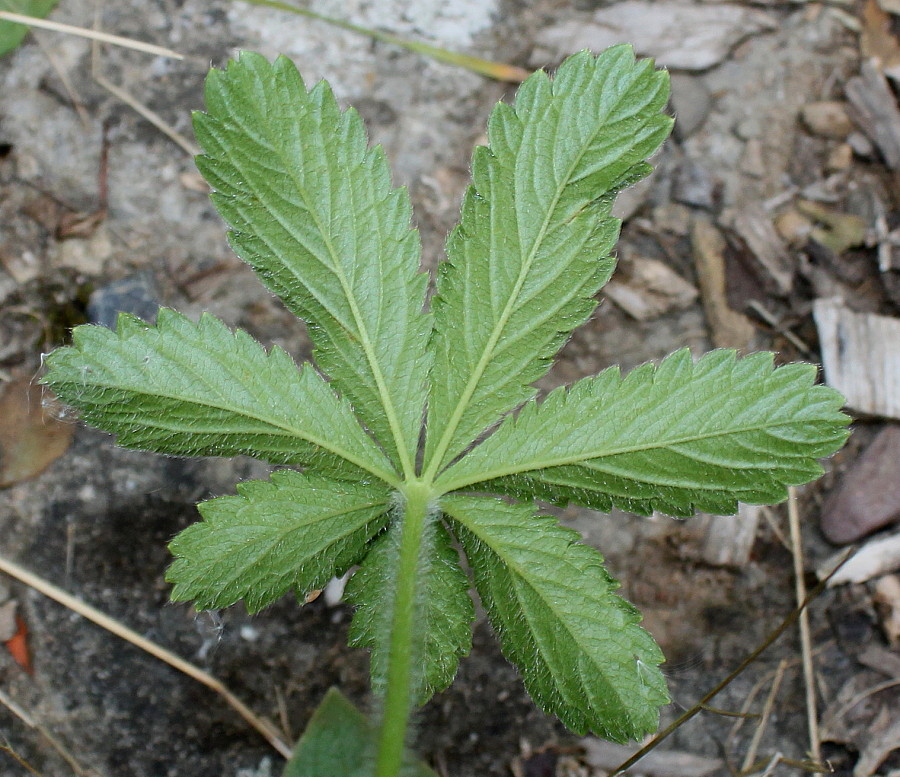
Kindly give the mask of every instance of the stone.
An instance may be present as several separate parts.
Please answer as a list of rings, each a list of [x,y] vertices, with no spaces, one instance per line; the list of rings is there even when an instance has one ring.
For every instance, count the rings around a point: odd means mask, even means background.
[[[825,137],[843,140],[855,130],[855,126],[849,115],[846,104],[839,101],[818,101],[805,105],[801,110],[801,116],[806,127],[814,134]]]
[[[715,203],[715,182],[708,170],[703,166],[687,158],[679,168],[675,177],[673,195],[676,201],[686,205],[712,210]]]
[[[836,544],[852,543],[875,531],[900,520],[900,425],[892,424],[884,427],[865,451],[844,474],[839,486],[827,499],[822,511],[821,528],[828,540]]]
[[[671,75],[671,105],[675,117],[674,134],[680,140],[685,140],[702,127],[711,109],[712,103],[712,96],[700,77],[692,75],[675,73]]]
[[[546,28],[537,35],[531,64],[543,66],[552,61],[559,61],[572,52],[587,48],[596,52],[625,41],[630,42],[638,54],[655,58],[658,65],[675,69],[703,71],[722,62],[737,44],[755,34],[777,28],[777,23],[773,17],[758,10],[733,4],[677,0],[661,3],[650,0],[627,0],[597,11],[590,21],[570,20]]]
[[[795,209],[790,209],[776,217],[774,224],[777,232],[790,247],[800,247],[806,243],[814,227],[813,222]]]

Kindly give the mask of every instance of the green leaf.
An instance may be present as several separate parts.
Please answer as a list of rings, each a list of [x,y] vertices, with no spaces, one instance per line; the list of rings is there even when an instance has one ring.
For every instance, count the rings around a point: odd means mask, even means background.
[[[56,350],[45,359],[49,371],[43,380],[67,403],[80,409],[85,420],[99,428],[118,435],[119,445],[181,456],[208,455],[217,456],[252,455],[274,462],[306,465],[337,477],[359,478],[371,474],[389,482],[394,479],[390,465],[359,424],[347,402],[340,400],[309,364],[299,369],[283,350],[274,347],[269,354],[244,331],[231,332],[223,323],[205,313],[196,324],[174,311],[161,308],[155,328],[129,315],[120,315],[116,332],[97,326],[80,326],[73,331],[73,346]]]
[[[686,348],[667,357],[658,368],[645,364],[622,378],[616,368],[550,393],[544,401],[527,403],[516,418],[508,418],[495,433],[445,474],[441,488],[489,490],[564,504],[570,501],[607,512],[614,506],[644,515],[656,510],[677,516],[692,514],[695,509],[718,514],[735,513],[738,503],[771,504],[787,498],[787,486],[807,483],[823,473],[817,460],[839,450],[847,436],[848,417],[839,412],[844,398],[831,388],[815,386],[816,368],[806,363],[773,368],[773,354],[760,352],[738,360],[734,351],[715,350],[694,363]]]
[[[59,0],[0,0],[0,10],[23,15],[41,18],[46,17],[56,5]],[[0,57],[16,48],[23,40],[29,29],[26,25],[0,20]]]
[[[308,92],[294,65],[283,56],[270,65],[261,55],[244,53],[224,71],[211,71],[206,82],[207,114],[195,113],[195,133],[205,152],[196,163],[214,190],[213,202],[232,229],[229,241],[238,255],[256,269],[268,287],[282,298],[289,309],[309,323],[318,364],[332,379],[336,388],[352,400],[357,412],[407,475],[412,475],[424,408],[424,386],[429,367],[427,344],[431,318],[423,312],[428,275],[418,272],[420,250],[417,232],[410,228],[411,209],[406,189],[391,189],[389,169],[381,147],[369,149],[362,121],[352,108],[342,114],[329,87],[324,81]]]
[[[581,735],[590,730],[617,743],[639,738],[656,730],[659,707],[669,702],[659,664],[665,659],[654,641],[639,625],[640,616],[636,609],[613,592],[620,586],[605,570],[600,553],[580,543],[576,532],[559,526],[553,518],[535,514],[533,506],[507,503],[484,497],[448,496],[442,500],[442,508],[457,523],[454,527],[472,567],[476,587],[508,659],[518,666],[529,694],[542,709],[557,716],[570,729]]]
[[[358,562],[365,553],[366,545],[387,523],[391,495],[387,489],[283,470],[272,473],[271,481],[249,481],[237,485],[238,495],[215,498],[197,505],[204,520],[184,529],[168,545],[175,558],[165,577],[173,585],[172,601],[194,600],[198,609],[222,608],[244,599],[248,612],[256,612],[293,588],[300,598]]]
[[[331,688],[313,715],[308,725],[284,771],[282,777],[373,777],[374,752],[376,745],[376,732],[362,713],[335,688]],[[438,777],[435,773],[422,762],[407,753],[407,761],[398,777]]]
[[[596,57],[585,51],[564,61],[552,81],[544,72],[535,73],[519,88],[514,108],[500,103],[489,122],[489,147],[477,148],[473,161],[473,185],[465,196],[460,223],[448,241],[448,260],[440,266],[434,305],[435,380],[431,381],[426,459],[431,474],[454,458],[502,414],[534,395],[530,384],[547,372],[553,356],[574,328],[586,320],[596,306],[593,296],[608,279],[615,263],[608,255],[618,235],[619,221],[609,216],[616,191],[644,177],[651,169],[642,161],[655,151],[670,131],[671,119],[660,113],[668,97],[668,74],[653,69],[652,59],[636,63],[630,46],[617,46]]]
[[[449,534],[439,523],[433,523],[428,530],[431,537],[425,540],[427,555],[421,568],[415,619],[421,644],[414,646],[418,676],[416,704],[425,704],[435,693],[446,689],[455,677],[460,657],[467,655],[472,644],[471,625],[475,616],[473,603],[469,595],[470,582],[460,567],[458,553],[452,546]],[[372,650],[372,678],[374,687],[383,687],[387,677],[387,659],[392,595],[396,589],[397,539],[393,530],[379,539],[359,569],[350,580],[345,592],[346,600],[357,607],[351,627],[349,645],[356,647],[366,647]]]

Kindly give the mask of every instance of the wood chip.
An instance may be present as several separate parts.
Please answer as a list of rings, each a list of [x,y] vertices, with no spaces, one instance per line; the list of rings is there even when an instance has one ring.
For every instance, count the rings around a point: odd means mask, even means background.
[[[880,617],[882,628],[889,643],[893,649],[900,648],[900,576],[892,574],[881,578],[876,582],[873,599]]]
[[[698,219],[693,222],[691,234],[693,256],[696,268],[702,301],[716,347],[743,349],[749,347],[754,338],[755,329],[747,317],[731,309],[727,303],[724,252],[726,245],[724,238],[715,226],[704,220]]]
[[[703,560],[710,565],[719,566],[741,567],[747,564],[755,542],[757,530],[761,516],[761,506],[740,504],[737,516],[711,516],[706,529],[702,553]]]
[[[900,319],[870,314],[857,314],[835,299],[822,299],[814,301],[813,312],[819,335],[826,383],[845,395],[848,407],[858,413],[900,419]]]
[[[877,59],[881,70],[895,81],[900,75],[900,44],[892,29],[892,21],[888,12],[882,8],[877,0],[867,0],[862,9],[862,26],[860,40],[860,47],[864,57]]]
[[[854,119],[879,150],[889,168],[893,170],[900,170],[900,110],[897,106],[897,101],[885,78],[871,59],[862,63],[860,75],[847,81],[845,91],[853,107]]]
[[[829,581],[829,587],[851,583],[857,584],[892,573],[900,568],[900,533],[888,537],[871,540],[856,552]],[[817,574],[820,579],[824,579],[843,555],[843,552],[828,559],[818,567]]]
[[[691,305],[698,296],[698,290],[663,262],[651,258],[637,257],[628,263],[616,279],[610,281],[604,288],[604,293],[636,320],[643,321],[652,319],[672,310],[683,309]]]
[[[869,777],[877,772],[882,763],[895,751],[900,750],[900,716],[891,717],[888,715],[877,721],[865,746],[861,749],[859,758],[853,769],[853,777]]]
[[[729,213],[723,214],[723,220],[743,244],[757,264],[774,285],[774,291],[783,296],[787,295],[792,291],[794,275],[794,265],[784,243],[775,228],[769,215],[761,204],[751,203]]]

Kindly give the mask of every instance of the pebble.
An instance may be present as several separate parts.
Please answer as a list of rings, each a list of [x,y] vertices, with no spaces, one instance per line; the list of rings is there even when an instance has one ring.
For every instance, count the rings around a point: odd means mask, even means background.
[[[814,226],[812,221],[796,210],[792,209],[777,216],[774,222],[776,230],[785,242],[794,247],[805,245]]]
[[[765,174],[766,170],[766,166],[762,144],[759,139],[753,138],[747,141],[741,158],[739,164],[739,170],[746,175],[756,178],[762,178]]]
[[[846,170],[852,165],[853,159],[853,149],[851,145],[845,142],[832,149],[826,160],[826,169],[830,172],[838,172]]]
[[[683,74],[672,74],[671,79],[671,104],[675,116],[674,135],[680,140],[685,140],[696,132],[702,127],[710,112],[712,104],[712,96],[700,77]]]
[[[800,110],[803,121],[809,130],[814,134],[825,137],[843,140],[854,131],[855,126],[850,117],[845,103],[838,101],[818,101],[806,105]]]
[[[154,322],[159,308],[158,293],[152,275],[147,272],[140,272],[111,283],[94,291],[90,296],[87,311],[89,322],[114,329],[119,312],[131,313],[145,321]]]
[[[852,543],[873,532],[900,520],[900,425],[891,424],[885,427],[875,438],[866,450],[846,472],[839,487],[828,498],[823,508],[820,527],[828,540],[836,544]]]
[[[847,142],[852,149],[854,154],[863,159],[871,159],[875,154],[875,149],[873,144],[865,134],[859,131],[854,131],[847,136]]]
[[[693,161],[688,159],[679,168],[675,177],[673,195],[676,201],[686,205],[712,210],[714,206],[715,184],[711,175],[705,167]]]

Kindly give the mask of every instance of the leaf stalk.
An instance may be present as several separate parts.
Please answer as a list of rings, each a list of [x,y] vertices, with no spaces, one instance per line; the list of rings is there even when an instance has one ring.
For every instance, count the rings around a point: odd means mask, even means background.
[[[386,692],[378,744],[375,777],[395,777],[400,772],[413,697],[413,662],[414,652],[417,586],[422,548],[434,494],[430,482],[414,480],[408,482],[403,488],[406,501],[402,523],[397,574],[397,586],[392,614],[389,647]]]

